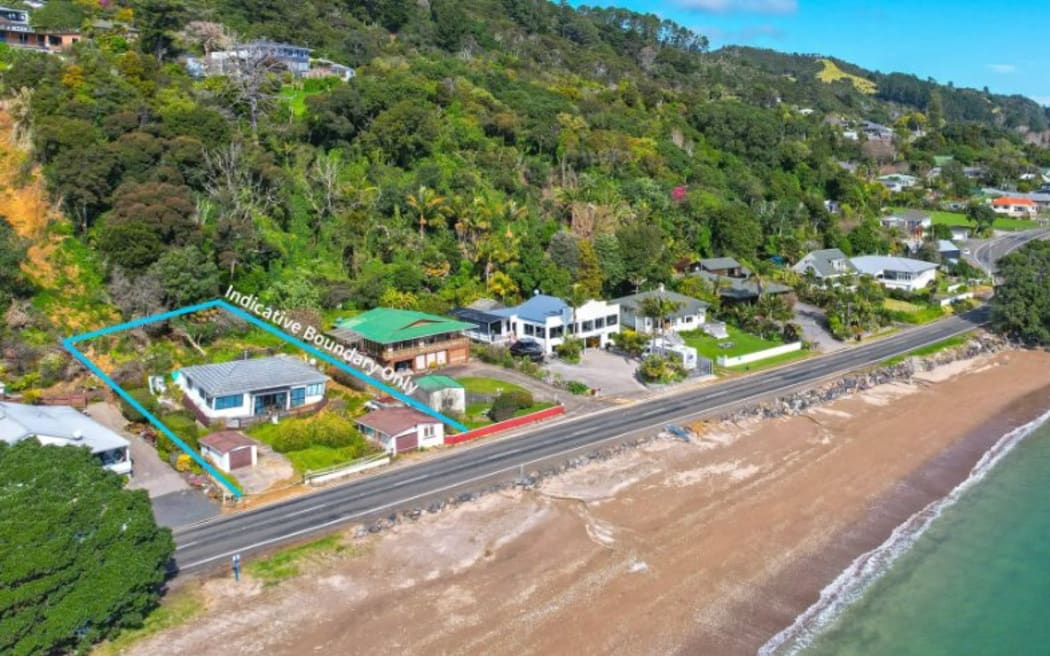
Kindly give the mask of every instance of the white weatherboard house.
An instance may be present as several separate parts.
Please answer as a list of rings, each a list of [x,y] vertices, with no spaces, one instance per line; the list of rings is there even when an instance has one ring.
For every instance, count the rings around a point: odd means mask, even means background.
[[[608,343],[610,335],[619,331],[620,309],[616,303],[599,300],[589,300],[575,309],[563,300],[552,296],[537,294],[516,307],[489,310],[488,314],[508,319],[510,331],[515,339],[531,339],[543,345],[546,353],[551,354],[555,346],[563,343],[566,337],[574,336],[582,340],[588,347],[603,347]]]
[[[33,438],[45,445],[75,446],[88,447],[104,467],[116,473],[131,475],[132,463],[129,452],[129,441],[75,409],[67,406],[39,406],[0,402],[0,440],[12,445],[25,439]]]
[[[274,356],[186,367],[174,373],[175,380],[199,415],[211,420],[240,419],[273,415],[310,406],[322,402],[328,377],[300,359],[289,356]]]
[[[867,275],[874,278],[887,289],[897,289],[913,292],[921,291],[930,283],[935,280],[937,264],[908,258],[890,256],[871,255],[855,257],[850,260],[860,275]]]
[[[652,291],[642,292],[618,298],[611,302],[619,306],[621,314],[621,324],[633,330],[644,333],[671,331],[678,332],[699,330],[706,321],[707,303],[685,295],[660,289]],[[644,316],[642,309],[643,303],[650,298],[659,298],[676,304],[676,309],[663,318],[663,326],[654,326],[654,318]]]
[[[408,407],[390,407],[375,410],[354,420],[364,435],[376,441],[391,455],[413,450],[438,446],[444,444],[444,426],[440,421],[418,410]]]

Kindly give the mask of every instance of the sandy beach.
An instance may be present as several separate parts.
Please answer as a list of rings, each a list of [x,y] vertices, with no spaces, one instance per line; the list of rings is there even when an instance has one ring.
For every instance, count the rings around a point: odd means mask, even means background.
[[[253,579],[215,578],[183,587],[198,588],[205,610],[194,620],[135,645],[133,654],[488,654],[751,654],[816,600],[821,590],[858,555],[880,544],[899,523],[961,482],[980,457],[1004,432],[1037,416],[1050,406],[1050,353],[1008,352],[949,365],[917,377],[915,383],[885,385],[790,418],[709,426],[695,444],[664,439],[546,480],[537,490],[501,492],[358,541],[346,533],[347,553],[322,555],[303,565],[303,574],[268,587]]]

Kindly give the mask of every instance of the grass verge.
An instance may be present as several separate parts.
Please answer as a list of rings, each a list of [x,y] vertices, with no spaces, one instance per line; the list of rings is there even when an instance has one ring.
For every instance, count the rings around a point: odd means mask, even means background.
[[[970,332],[948,338],[919,348],[889,359],[882,363],[883,366],[891,366],[902,362],[911,357],[925,357],[939,352],[945,350],[965,344],[972,336],[973,332]]]
[[[245,574],[261,581],[264,586],[270,586],[297,575],[301,572],[302,566],[326,556],[336,554],[353,553],[354,547],[344,544],[340,535],[330,535],[317,540],[282,550],[267,558],[249,562],[244,569]]]
[[[136,643],[162,631],[184,624],[195,618],[205,610],[203,595],[198,587],[193,587],[169,593],[162,601],[160,606],[148,615],[140,628],[121,631],[114,639],[99,644],[92,652],[92,656],[116,656],[122,653]]]

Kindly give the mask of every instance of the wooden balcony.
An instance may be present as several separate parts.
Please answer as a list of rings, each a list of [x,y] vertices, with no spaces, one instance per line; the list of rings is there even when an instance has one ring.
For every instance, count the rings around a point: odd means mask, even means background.
[[[448,350],[464,349],[469,351],[469,338],[465,336],[458,336],[456,338],[428,343],[418,346],[385,349],[373,355],[379,359],[386,362],[400,361],[431,353]]]

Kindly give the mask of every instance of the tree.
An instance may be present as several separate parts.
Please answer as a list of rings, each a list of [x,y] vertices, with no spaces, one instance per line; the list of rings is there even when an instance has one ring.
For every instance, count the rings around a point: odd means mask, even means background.
[[[636,310],[640,315],[650,320],[652,324],[652,336],[655,337],[659,334],[663,334],[665,323],[669,317],[681,308],[681,303],[672,299],[668,298],[661,293],[648,296],[642,299]]]
[[[194,244],[169,250],[162,255],[149,269],[163,289],[162,301],[169,307],[181,307],[213,298],[218,294],[220,286],[220,273],[214,262]]]
[[[187,8],[183,0],[138,0],[134,3],[135,19],[140,32],[139,45],[142,52],[153,54],[159,62],[171,48],[174,41],[174,33],[184,24]]]
[[[0,651],[11,656],[78,652],[121,628],[140,626],[146,614],[156,605],[174,547],[170,531],[156,526],[146,491],[125,489],[122,477],[103,469],[88,449],[62,446],[44,446],[30,438],[12,446],[0,441],[0,545],[0,630]]]
[[[28,294],[32,287],[21,270],[21,264],[25,258],[27,250],[27,243],[19,237],[5,217],[0,214],[0,310],[5,309],[10,301],[16,297]]]
[[[967,218],[974,226],[974,231],[976,235],[985,236],[990,234],[997,216],[993,209],[990,206],[983,203],[970,203],[966,209],[966,214]]]
[[[1011,338],[1030,344],[1050,344],[1050,287],[1046,283],[1050,270],[1050,242],[1034,240],[997,262],[997,271],[1002,280],[991,302],[991,322],[995,329]]]
[[[658,282],[663,280],[667,273],[665,266],[665,242],[663,233],[659,226],[651,223],[635,222],[621,228],[616,232],[624,267],[624,278],[633,285],[636,291],[644,282]]]
[[[420,238],[425,238],[425,230],[428,225],[434,228],[444,227],[445,220],[444,213],[446,198],[437,194],[434,190],[424,186],[420,186],[417,191],[406,196],[406,203],[413,211],[417,218]]]

